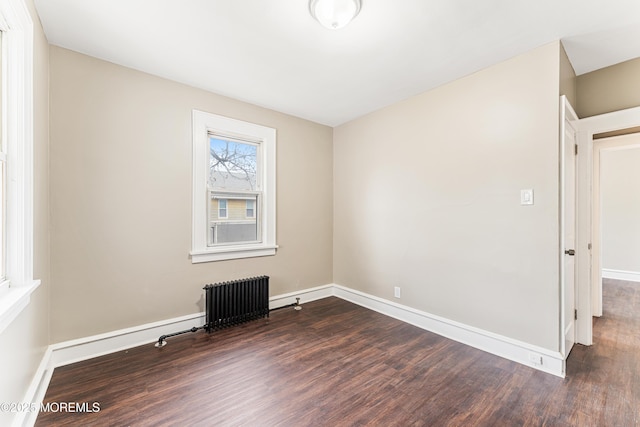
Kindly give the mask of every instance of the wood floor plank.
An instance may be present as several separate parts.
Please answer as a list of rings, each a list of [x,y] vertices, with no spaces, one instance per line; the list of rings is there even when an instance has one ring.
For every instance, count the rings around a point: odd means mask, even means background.
[[[557,378],[436,335],[334,297],[305,304],[303,311],[283,310],[272,312],[271,318],[208,334],[203,332],[171,338],[167,347],[143,346],[55,369],[44,402],[100,402],[99,413],[42,412],[37,419],[36,426],[358,426],[640,426],[640,284],[608,280],[604,287],[604,316],[594,320],[594,346],[576,346],[569,357],[566,379]]]

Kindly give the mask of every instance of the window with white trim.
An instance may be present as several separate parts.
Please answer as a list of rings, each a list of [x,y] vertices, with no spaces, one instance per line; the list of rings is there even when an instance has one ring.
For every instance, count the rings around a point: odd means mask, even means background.
[[[4,133],[5,123],[5,100],[4,93],[6,92],[4,75],[6,49],[4,43],[4,31],[0,28],[0,123],[0,283],[6,282],[6,257],[7,253],[6,248],[7,227],[6,220],[7,193],[6,188],[7,166],[6,137]]]
[[[2,215],[0,222],[2,230],[1,259],[4,264],[2,274],[4,278],[0,283],[0,333],[10,324],[29,303],[31,294],[41,282],[33,279],[33,75],[33,24],[27,7],[23,0],[4,0],[0,2],[1,60],[1,91],[0,132],[1,138],[0,161],[2,181],[1,185]]]
[[[267,127],[200,111],[193,110],[193,217],[191,258],[194,263],[261,256],[274,255],[277,248],[275,236],[275,164],[276,130]]]

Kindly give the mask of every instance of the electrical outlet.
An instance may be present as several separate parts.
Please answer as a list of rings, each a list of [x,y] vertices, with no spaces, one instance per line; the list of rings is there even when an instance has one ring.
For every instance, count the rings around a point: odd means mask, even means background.
[[[394,287],[394,297],[397,298],[401,298],[401,292],[400,287],[396,287],[398,286]]]
[[[543,364],[543,358],[541,355],[534,353],[529,353],[529,361],[533,364],[537,366],[542,366]]]

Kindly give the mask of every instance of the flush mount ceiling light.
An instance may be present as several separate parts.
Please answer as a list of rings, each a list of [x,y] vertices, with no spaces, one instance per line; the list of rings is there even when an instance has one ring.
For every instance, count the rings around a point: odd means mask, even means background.
[[[312,16],[323,26],[330,29],[338,29],[344,27],[356,17],[360,11],[361,7],[361,0],[310,0],[309,5],[309,9]]]

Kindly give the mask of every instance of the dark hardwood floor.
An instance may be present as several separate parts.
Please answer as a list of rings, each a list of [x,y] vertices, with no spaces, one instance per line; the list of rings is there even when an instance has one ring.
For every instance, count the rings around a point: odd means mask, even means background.
[[[211,334],[202,332],[171,338],[167,346],[158,350],[151,344],[55,369],[45,402],[99,402],[100,411],[91,413],[49,412],[40,414],[36,426],[363,426],[640,426],[640,284],[609,281],[605,282],[605,316],[594,321],[595,346],[576,346],[569,357],[567,376],[564,380],[452,341],[333,297],[304,305],[302,312],[288,309],[272,312],[270,320],[261,320]]]

